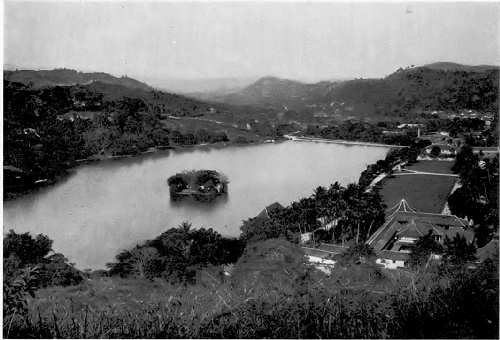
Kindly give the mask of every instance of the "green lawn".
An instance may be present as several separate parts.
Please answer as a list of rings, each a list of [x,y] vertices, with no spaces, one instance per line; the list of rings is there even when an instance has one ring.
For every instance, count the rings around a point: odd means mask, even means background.
[[[450,174],[452,173],[451,169],[454,163],[449,161],[427,160],[421,160],[416,163],[406,167],[406,169],[418,171],[429,172],[443,173]]]
[[[403,175],[401,176],[394,176],[384,179],[381,184],[382,187],[380,191],[384,202],[387,206],[387,208],[391,208],[403,198],[405,198],[411,207],[416,210],[421,212],[440,213],[445,205],[447,198],[456,180],[455,177],[425,175]],[[419,169],[421,171],[430,171],[430,168],[425,170]],[[414,170],[418,169],[410,168]]]

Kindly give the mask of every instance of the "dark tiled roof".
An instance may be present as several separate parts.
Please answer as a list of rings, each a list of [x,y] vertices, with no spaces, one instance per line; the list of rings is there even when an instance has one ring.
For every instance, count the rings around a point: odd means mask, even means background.
[[[260,218],[270,218],[270,214],[271,214],[275,213],[284,208],[279,202],[276,202],[271,204],[262,210],[257,217]]]
[[[431,231],[434,235],[438,235],[443,237],[454,238],[456,234],[458,234],[465,237],[468,242],[472,242],[473,236],[472,231],[464,229],[462,226],[454,224],[449,223],[443,224],[438,224],[432,223],[425,219],[420,218],[416,222],[413,218],[409,224],[401,230],[397,232],[397,237],[409,237],[418,238],[427,234]]]
[[[409,224],[405,226],[403,224],[402,229],[401,229],[397,232],[397,236],[399,237],[418,238],[425,235],[426,233],[427,232],[421,230],[416,224],[414,220],[412,220]]]
[[[333,258],[333,257],[338,254],[335,253],[317,248],[301,247],[305,254],[305,255],[318,257],[323,258],[329,258],[329,259]]]
[[[474,152],[478,152],[483,151],[485,153],[497,153],[499,152],[499,148],[497,147],[474,147],[472,148]]]
[[[393,261],[397,261],[395,260],[402,261],[407,261],[409,258],[409,254],[407,253],[395,251],[385,250],[378,252],[378,257],[384,259],[389,259]]]
[[[473,235],[472,231],[465,229],[467,225],[465,221],[453,215],[447,215],[424,213],[404,211],[397,211],[390,216],[385,224],[370,237],[368,244],[372,246],[376,252],[383,250],[392,238],[401,232],[405,232],[417,235],[426,234],[430,229],[435,234],[453,238],[457,233],[463,235],[469,242],[473,240]]]
[[[326,243],[321,243],[319,247],[318,247],[319,249],[328,251],[340,254],[344,252],[348,249],[347,247],[343,247],[339,245],[330,244]]]

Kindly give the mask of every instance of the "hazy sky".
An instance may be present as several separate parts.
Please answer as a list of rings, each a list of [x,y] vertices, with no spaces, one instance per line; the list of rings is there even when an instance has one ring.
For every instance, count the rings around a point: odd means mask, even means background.
[[[311,80],[360,77],[382,77],[403,66],[414,64],[419,65],[436,61],[451,61],[469,64],[500,64],[499,51],[499,5],[494,3],[325,3],[206,3],[182,3],[152,2],[148,3],[86,2],[52,3],[5,2],[4,64],[27,68],[45,68],[64,67],[87,71],[103,71],[118,75],[128,74],[133,76],[191,78],[250,77],[268,75]]]

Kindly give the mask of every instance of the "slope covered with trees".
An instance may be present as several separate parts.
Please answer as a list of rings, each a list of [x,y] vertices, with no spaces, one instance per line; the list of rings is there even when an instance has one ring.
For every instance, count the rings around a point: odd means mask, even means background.
[[[476,242],[480,248],[489,242],[495,233],[498,233],[499,205],[498,197],[499,179],[499,160],[498,155],[492,158],[481,159],[480,155],[474,154],[470,146],[464,145],[458,154],[453,169],[459,176],[461,186],[449,196],[448,202],[451,212],[461,217],[466,217],[473,220],[475,225]]]
[[[107,84],[123,86],[132,89],[138,89],[148,91],[153,89],[149,85],[126,76],[119,77],[119,78],[106,73],[100,72],[85,73],[70,69],[66,69],[45,70],[26,70],[4,71],[4,79],[14,82],[19,82],[37,89],[46,87],[61,86],[67,86],[79,84],[87,84],[95,82],[99,82]]]
[[[122,155],[134,155],[152,148],[169,147],[229,141],[227,131],[231,128],[233,136],[239,136],[238,130],[231,126],[221,125],[211,121],[197,120],[201,116],[206,115],[218,110],[209,104],[184,97],[159,91],[132,88],[121,85],[96,82],[85,85],[59,86],[38,88],[4,79],[4,189],[4,197],[31,189],[37,184],[49,183],[62,174],[78,160],[89,158],[97,159]],[[185,128],[183,119],[190,119]]]
[[[235,104],[254,105],[264,107],[272,107],[279,110],[295,110],[305,115],[320,111],[328,114],[355,115],[371,115],[404,116],[426,110],[449,110],[466,109],[489,110],[496,112],[498,108],[498,85],[499,77],[498,68],[486,66],[476,67],[461,65],[452,67],[446,63],[442,65],[438,63],[414,68],[401,69],[382,79],[358,79],[341,82],[321,82],[313,84],[306,84],[288,80],[269,77],[263,78],[237,93],[214,98],[214,100]]]

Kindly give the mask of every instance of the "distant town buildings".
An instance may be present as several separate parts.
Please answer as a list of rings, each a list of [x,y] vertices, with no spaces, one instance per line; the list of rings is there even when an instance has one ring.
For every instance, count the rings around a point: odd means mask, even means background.
[[[448,144],[439,144],[435,143],[437,144],[432,144],[426,147],[424,151],[425,154],[429,155],[433,154],[432,153],[433,148],[439,148],[441,157],[450,157],[455,156],[457,152],[455,148],[452,145]]]

